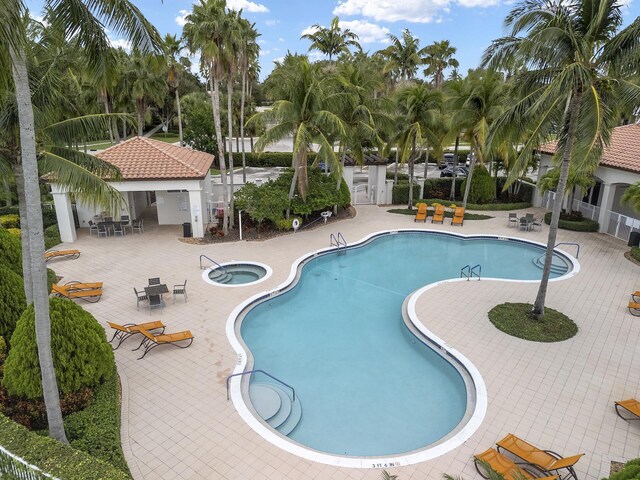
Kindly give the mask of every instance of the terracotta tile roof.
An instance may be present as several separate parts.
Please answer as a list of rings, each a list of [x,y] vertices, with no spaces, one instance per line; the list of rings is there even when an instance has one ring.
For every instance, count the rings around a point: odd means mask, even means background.
[[[205,177],[215,159],[213,155],[190,149],[143,137],[135,137],[113,146],[97,154],[97,157],[118,167],[124,180],[158,180],[181,179],[200,179]]]
[[[640,173],[640,124],[631,124],[614,128],[612,132],[612,136],[610,144],[604,151],[600,165],[632,172]],[[551,155],[555,153],[557,141],[551,141],[540,146],[539,151]]]

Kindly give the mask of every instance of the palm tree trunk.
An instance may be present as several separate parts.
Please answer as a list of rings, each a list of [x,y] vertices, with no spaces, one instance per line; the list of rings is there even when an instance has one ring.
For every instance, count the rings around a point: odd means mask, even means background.
[[[246,83],[246,71],[243,69],[241,77],[241,97],[240,120],[240,132],[242,155],[242,161],[243,183],[246,183],[246,168],[245,147],[244,140],[245,142],[244,131],[244,111],[245,105]]]
[[[217,78],[214,78],[213,71],[214,66],[210,64],[210,82],[212,90],[212,95],[211,99],[218,150],[220,168],[223,191],[223,231],[224,235],[228,235],[228,219],[229,215],[228,204],[228,190],[226,168],[226,163],[224,155],[224,150],[221,127],[219,100],[219,82]]]
[[[183,128],[182,124],[181,107],[180,99],[179,95],[178,88],[175,89],[175,93],[177,108],[178,118],[179,140],[179,144],[181,147],[184,146],[183,137]]]
[[[33,284],[31,270],[31,263],[29,243],[30,238],[28,224],[26,208],[26,199],[24,187],[24,180],[21,160],[20,156],[13,165],[14,176],[18,198],[18,203],[21,231],[22,257],[23,281],[25,294],[27,305],[33,303]]]
[[[477,146],[474,146],[474,153],[472,157],[466,181],[465,190],[463,200],[463,207],[466,210],[468,198],[469,193],[473,175],[477,159]],[[455,177],[455,169],[454,171],[454,179]]]
[[[411,154],[409,160],[409,192],[408,205],[408,209],[411,210],[413,206],[413,192],[414,170],[414,165],[415,159],[414,159],[416,143],[415,136],[412,142],[412,149]]]
[[[535,301],[532,313],[533,317],[537,320],[541,320],[544,315],[544,310],[546,295],[558,230],[558,225],[568,177],[572,150],[575,138],[580,108],[580,104],[583,92],[579,87],[572,94],[568,102],[569,123],[567,133],[567,140],[561,166],[560,174],[556,192],[556,197],[558,201],[554,202],[551,219],[542,277],[540,285]]]
[[[138,123],[137,128],[137,134],[140,138],[141,137],[143,136],[144,126],[144,111],[139,104],[140,103],[138,100],[136,107]]]
[[[59,441],[68,443],[65,435],[51,348],[51,322],[49,314],[49,304],[46,268],[44,260],[44,239],[35,136],[35,128],[29,81],[24,51],[15,52],[10,46],[9,51],[12,61],[12,69],[20,129],[21,154],[24,179],[26,222],[28,230],[28,241],[33,290],[33,302],[35,314],[35,330],[44,399],[50,436]]]
[[[428,165],[430,154],[430,147],[427,147],[425,155],[425,163],[424,174],[424,178],[425,182],[427,180],[428,170]]]
[[[234,227],[235,222],[234,207],[234,170],[233,147],[233,117],[232,106],[233,84],[233,79],[230,74],[228,74],[227,85],[227,112],[228,128],[229,148],[228,152],[230,176],[230,227]]]
[[[122,136],[124,141],[128,140],[127,139],[127,123],[126,119],[123,118],[122,121],[122,125],[123,131]]]
[[[454,161],[453,166],[454,166],[453,170],[454,174],[452,175],[452,179],[450,195],[450,200],[455,202],[455,191],[456,177],[455,173],[457,169],[458,163],[458,153],[460,136],[459,138],[459,134],[456,138],[454,150]]]
[[[308,153],[305,149],[302,153],[301,151],[296,158],[295,167],[297,178],[298,189],[303,200],[306,202],[307,190],[308,186],[307,179],[307,153]],[[289,197],[293,199],[293,196]]]
[[[400,149],[396,148],[395,158],[394,169],[394,185],[397,185],[398,177],[398,172],[399,154],[399,150]]]
[[[110,110],[107,95],[106,97],[106,93],[104,96],[104,102],[105,112],[107,115],[110,114]],[[112,126],[110,123],[108,131],[109,129],[110,143],[114,145],[114,138],[113,133]]]

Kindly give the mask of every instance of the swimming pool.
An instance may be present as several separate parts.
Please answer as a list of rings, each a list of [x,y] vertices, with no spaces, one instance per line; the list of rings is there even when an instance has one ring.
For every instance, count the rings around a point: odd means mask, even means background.
[[[235,372],[242,371],[248,360],[250,367],[269,372],[295,388],[302,411],[298,424],[287,433],[293,444],[274,431],[267,435],[265,422],[257,421],[261,434],[288,450],[325,463],[354,466],[372,466],[372,458],[384,458],[386,464],[421,461],[445,444],[459,443],[477,428],[486,407],[486,395],[481,378],[473,366],[461,355],[419,325],[411,330],[403,322],[403,303],[410,293],[425,285],[459,277],[461,266],[481,264],[483,277],[527,281],[538,281],[542,272],[534,260],[545,252],[539,245],[511,239],[486,236],[469,237],[425,231],[404,231],[374,235],[346,252],[324,251],[300,260],[285,287],[249,300],[235,310],[228,325],[228,333],[242,341],[235,350],[248,353]],[[569,256],[557,255],[556,262],[567,271],[575,267]],[[251,382],[262,389],[265,383],[275,383],[271,379],[253,374]],[[241,412],[251,411],[238,397],[241,389],[236,385],[234,402]],[[244,382],[244,399],[254,402],[250,386]],[[438,446],[425,456],[425,446]]]

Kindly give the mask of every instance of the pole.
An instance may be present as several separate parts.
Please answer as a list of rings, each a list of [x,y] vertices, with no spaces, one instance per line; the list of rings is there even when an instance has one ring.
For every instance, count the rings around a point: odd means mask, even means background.
[[[238,222],[239,224],[239,237],[241,241],[242,239],[242,221],[241,216],[242,210],[239,210],[239,214],[238,212],[239,218]]]

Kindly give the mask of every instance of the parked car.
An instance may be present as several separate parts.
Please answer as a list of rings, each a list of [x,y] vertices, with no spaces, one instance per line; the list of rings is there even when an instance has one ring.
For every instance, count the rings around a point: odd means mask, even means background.
[[[452,153],[445,153],[443,157],[443,162],[439,164],[439,168],[442,170],[453,164],[454,160],[454,154]]]
[[[441,179],[443,177],[452,177],[454,172],[454,170],[453,166],[448,166],[443,170],[441,171],[440,175]],[[462,166],[455,167],[456,177],[466,177],[468,173],[468,171],[466,167]]]

